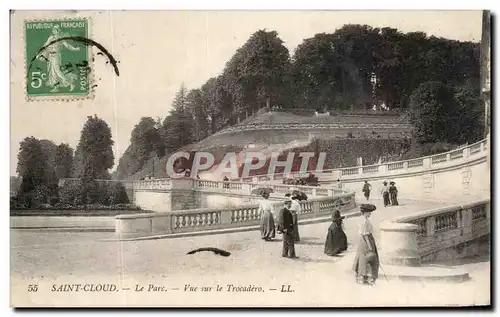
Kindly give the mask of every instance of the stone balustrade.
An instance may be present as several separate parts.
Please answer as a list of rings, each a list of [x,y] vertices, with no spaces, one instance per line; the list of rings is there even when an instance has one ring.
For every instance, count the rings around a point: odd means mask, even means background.
[[[483,199],[460,205],[451,206],[430,210],[413,215],[402,217],[381,225],[381,259],[384,263],[392,265],[402,265],[417,266],[424,262],[430,262],[441,259],[454,258],[461,255],[466,256],[479,247],[474,244],[477,239],[490,235],[490,199]],[[468,246],[470,250],[463,252]]]
[[[239,182],[229,181],[218,181],[184,178],[179,179],[157,179],[134,181],[134,190],[139,191],[168,191],[180,189],[205,190],[224,193],[234,193],[251,196],[253,190],[260,187],[266,187],[274,189],[270,196],[281,197],[293,190],[299,190],[312,197],[321,196],[333,196],[337,194],[333,188],[306,186],[264,183],[252,183],[247,179]]]
[[[162,190],[171,189],[172,187],[172,183],[171,179],[165,179],[150,179],[146,180],[134,181],[133,186],[134,190]]]
[[[214,230],[252,226],[258,225],[260,220],[260,215],[257,204],[245,204],[237,207],[227,208],[206,208],[176,211],[161,213],[122,215],[116,216],[115,233],[120,238],[145,237],[149,236]],[[343,212],[356,208],[354,193],[351,192],[343,191],[342,193],[332,197],[319,197],[300,202],[301,208],[300,213],[302,219],[313,218],[330,215],[336,208]],[[283,207],[283,198],[273,203],[276,213]]]
[[[472,161],[483,156],[486,156],[488,148],[486,139],[476,143],[448,152],[442,153],[435,155],[402,161],[392,162],[381,164],[325,170],[320,173],[315,171],[291,173],[287,175],[279,174],[257,175],[252,177],[252,182],[260,182],[271,181],[288,177],[303,177],[308,173],[312,173],[316,175],[320,181],[324,182],[333,181],[339,179],[346,181],[357,179],[371,178],[377,175],[388,176],[422,172],[434,169],[445,168],[449,166],[456,166],[463,162]],[[239,181],[248,182],[250,178],[239,179]]]
[[[410,133],[413,129],[412,124],[400,123],[297,123],[275,124],[267,124],[260,123],[256,124],[248,124],[232,126],[215,133],[214,136],[237,132],[260,130],[278,130],[282,129],[291,130],[301,130],[324,129],[332,130],[333,129],[370,129],[371,131],[375,131],[381,129],[387,130],[385,129],[395,130],[402,135],[401,131]]]

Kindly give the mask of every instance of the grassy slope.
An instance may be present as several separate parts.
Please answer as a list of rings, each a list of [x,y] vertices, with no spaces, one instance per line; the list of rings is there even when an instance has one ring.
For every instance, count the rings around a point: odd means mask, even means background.
[[[348,116],[322,116],[318,117],[312,116],[300,116],[283,112],[268,112],[264,113],[260,113],[241,122],[239,125],[256,124],[276,124],[299,123],[308,123],[312,124],[317,123],[408,123],[405,119],[399,116],[356,115]],[[262,136],[257,134],[239,133],[231,134],[213,135],[197,143],[186,146],[179,150],[186,151],[208,151],[214,154],[217,158],[222,159],[225,153],[232,151],[237,152],[241,151],[245,145],[252,143],[264,147],[268,146],[267,142],[262,142]],[[154,176],[158,178],[166,177],[165,165],[168,158],[154,159]],[[153,159],[150,159],[142,170],[127,179],[132,180],[136,180],[148,176],[153,175]],[[281,130],[277,130],[270,132],[265,132],[279,135]]]

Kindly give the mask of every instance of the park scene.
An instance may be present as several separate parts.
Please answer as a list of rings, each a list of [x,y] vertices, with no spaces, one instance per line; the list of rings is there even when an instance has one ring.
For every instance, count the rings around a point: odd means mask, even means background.
[[[146,102],[127,113],[125,105],[108,111],[105,99],[77,101],[82,104],[70,124],[61,116],[52,119],[61,136],[11,121],[16,128],[15,159],[10,178],[11,305],[18,307],[112,306],[187,307],[357,307],[490,305],[490,198],[490,12],[470,12],[477,22],[477,39],[461,40],[388,25],[346,23],[305,36],[291,49],[284,32],[262,27],[253,30],[233,49],[215,75],[196,86],[171,79],[172,93],[162,111],[150,111]],[[119,119],[131,123],[126,137],[121,133]],[[133,80],[126,74],[113,80]],[[126,21],[126,13],[116,21]]]

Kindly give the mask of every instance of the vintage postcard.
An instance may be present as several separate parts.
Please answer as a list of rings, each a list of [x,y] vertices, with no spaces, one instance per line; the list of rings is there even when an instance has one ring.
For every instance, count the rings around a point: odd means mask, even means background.
[[[490,237],[491,226],[490,163],[490,11],[25,11],[10,11],[10,129],[10,302],[12,307],[344,307],[491,306]]]

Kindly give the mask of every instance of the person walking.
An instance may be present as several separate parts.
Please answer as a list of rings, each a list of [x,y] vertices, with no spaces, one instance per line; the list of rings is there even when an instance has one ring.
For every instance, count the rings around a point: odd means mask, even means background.
[[[383,182],[383,186],[381,192],[381,193],[383,197],[384,207],[388,207],[386,206],[390,205],[389,192],[389,187],[387,185],[387,181],[385,181]]]
[[[398,197],[398,190],[396,186],[395,187],[395,182],[391,181],[393,182],[390,182],[389,190],[391,205],[395,206],[399,205],[398,202],[397,195]]]
[[[342,252],[347,251],[347,238],[345,233],[343,229],[343,220],[345,217],[341,215],[339,210],[335,210],[332,218],[332,222],[328,230],[327,238],[325,242],[324,253],[331,256],[335,256]]]
[[[366,285],[374,285],[378,277],[379,265],[379,257],[377,247],[373,235],[373,226],[369,220],[372,212],[376,210],[375,206],[371,204],[361,204],[360,209],[364,221],[359,230],[360,239],[353,265],[353,270],[355,273],[357,282]]]
[[[287,200],[284,204],[284,208],[280,212],[280,226],[279,231],[281,231],[283,235],[283,242],[282,257],[297,258],[295,251],[295,247],[294,236],[293,232],[294,228],[293,216],[290,210],[292,204],[291,200]]]
[[[269,241],[275,238],[275,233],[274,209],[272,204],[269,198],[270,195],[267,191],[262,193],[263,200],[260,202],[258,210],[261,216],[260,220],[260,224],[261,238],[266,241]]]
[[[367,182],[369,181],[365,181],[364,186],[363,184],[363,188],[362,190],[367,201],[369,200],[371,190],[372,186]]]
[[[294,195],[291,198],[291,206],[290,210],[292,214],[293,220],[293,235],[295,243],[300,241],[300,236],[298,226],[298,215],[301,209],[301,205],[300,205],[298,196]]]

